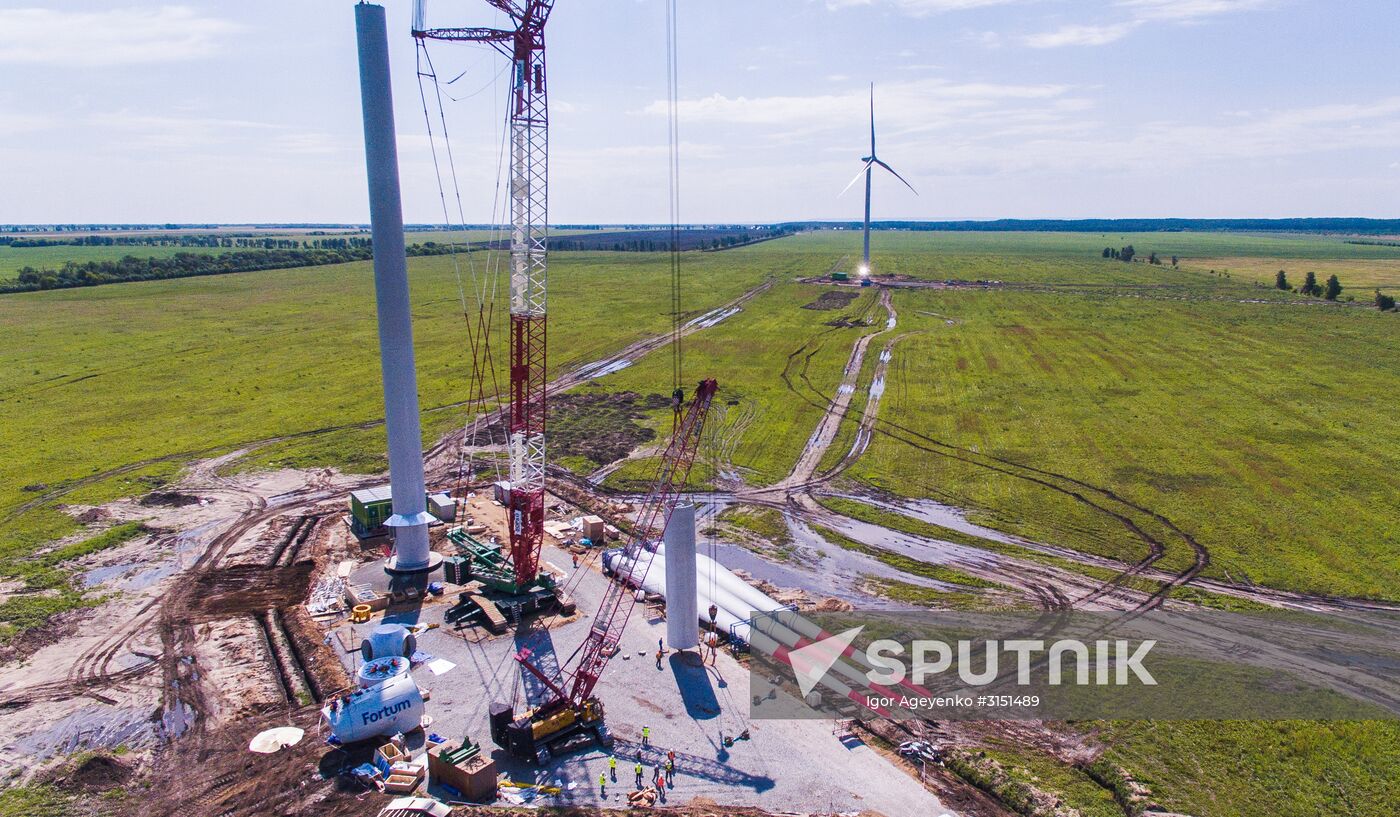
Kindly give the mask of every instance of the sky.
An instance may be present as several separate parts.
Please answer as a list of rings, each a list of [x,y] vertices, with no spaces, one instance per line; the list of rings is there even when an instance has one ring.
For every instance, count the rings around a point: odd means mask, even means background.
[[[1385,0],[678,0],[682,221],[694,223],[860,218],[860,186],[841,194],[868,151],[868,86],[874,82],[879,155],[917,188],[917,195],[886,174],[876,176],[876,219],[1400,216],[1400,4]],[[368,219],[352,2],[345,0],[137,3],[130,0],[0,0],[0,223],[360,223]],[[551,221],[558,224],[667,222],[666,4],[661,0],[558,0],[547,28],[551,114]],[[422,81],[443,173],[435,172],[420,91],[409,0],[386,0],[406,219],[410,222],[457,221],[457,190],[466,222],[491,222],[497,206],[506,60],[484,46],[433,42],[428,50],[439,79]],[[484,0],[428,0],[429,26],[501,24]],[[435,91],[442,90],[456,182],[448,174]]]

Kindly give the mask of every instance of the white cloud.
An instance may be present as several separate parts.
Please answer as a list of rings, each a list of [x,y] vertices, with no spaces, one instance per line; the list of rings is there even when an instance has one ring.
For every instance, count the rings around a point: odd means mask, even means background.
[[[1069,46],[1094,46],[1112,43],[1124,37],[1141,24],[1137,20],[1122,23],[1103,25],[1065,25],[1052,31],[1028,35],[1021,38],[1023,43],[1034,48],[1053,48]]]
[[[203,57],[217,50],[224,36],[242,30],[243,26],[227,20],[209,16],[185,6],[163,6],[156,8],[133,8],[91,12],[74,12],[40,8],[0,9],[0,63],[21,63],[76,67],[93,67],[181,61]]]
[[[107,145],[121,149],[199,154],[217,152],[234,143],[255,143],[259,152],[297,154],[330,153],[341,149],[341,142],[325,134],[299,130],[280,124],[221,117],[144,114],[128,110],[95,113],[84,121],[107,135]]]
[[[985,31],[975,32],[969,31],[964,34],[963,40],[986,48],[993,49],[1001,47],[1003,43],[1003,38],[1000,32],[994,31]]]
[[[889,5],[904,13],[916,16],[923,16],[936,13],[967,10],[1013,3],[1020,0],[826,0],[827,9],[838,10],[853,7],[880,5]]]
[[[1262,8],[1272,4],[1274,0],[1119,0],[1117,5],[1130,9],[1136,18],[1142,20],[1165,20],[1181,22],[1189,22],[1216,15],[1246,11]]]
[[[12,135],[44,130],[53,126],[54,120],[49,115],[31,114],[0,109],[0,136]]]
[[[1166,168],[1198,168],[1224,162],[1236,168],[1245,163],[1317,156],[1338,151],[1390,148],[1400,139],[1400,96],[1363,103],[1345,103],[1261,112],[1242,120],[1235,116],[1220,124],[1164,121],[1140,123],[1125,131],[1121,124],[1097,121],[1084,114],[1056,119],[1047,115],[1040,124],[1028,119],[1026,126],[983,131],[965,123],[951,139],[947,133],[921,144],[907,141],[901,145],[903,152],[918,156],[938,156],[937,167],[910,166],[911,175],[1015,175],[1050,173],[1161,171]]]
[[[1275,0],[1118,0],[1114,5],[1127,11],[1130,18],[1116,22],[1100,24],[1066,24],[1055,30],[1025,35],[1019,38],[1022,43],[1033,48],[1054,48],[1070,46],[1098,46],[1118,41],[1149,22],[1160,22],[1184,25],[1196,23],[1208,17],[1263,8],[1274,4]]]
[[[1027,105],[1041,106],[1066,94],[1069,86],[1047,84],[954,83],[937,78],[916,81],[879,84],[876,89],[877,117],[890,128],[924,129],[932,122],[945,123],[950,117],[981,113],[995,116],[1002,112]],[[716,93],[708,97],[680,100],[679,112],[683,123],[721,123],[781,127],[793,133],[845,128],[853,121],[862,122],[869,103],[868,88],[861,87],[844,93],[805,96],[731,97]],[[666,102],[660,99],[647,106],[643,113],[663,116],[667,110]]]

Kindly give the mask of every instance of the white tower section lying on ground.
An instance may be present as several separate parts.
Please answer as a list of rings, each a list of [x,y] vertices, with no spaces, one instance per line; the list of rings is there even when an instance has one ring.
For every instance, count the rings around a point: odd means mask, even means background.
[[[675,507],[664,533],[665,553],[665,585],[669,592],[666,597],[667,631],[667,642],[672,649],[681,650],[698,647],[698,621],[695,506],[688,502],[682,502]]]

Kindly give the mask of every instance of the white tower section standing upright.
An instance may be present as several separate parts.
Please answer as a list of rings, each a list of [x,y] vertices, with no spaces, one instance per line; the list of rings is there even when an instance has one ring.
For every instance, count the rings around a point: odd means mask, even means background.
[[[384,7],[361,2],[355,8],[366,159],[372,231],[375,285],[393,514],[385,523],[395,529],[394,552],[385,569],[396,575],[426,573],[434,567],[429,546],[424,473],[401,202]]]
[[[664,533],[667,641],[671,649],[682,650],[698,646],[699,614],[697,607],[697,590],[695,506],[689,502],[682,502],[675,507]]]

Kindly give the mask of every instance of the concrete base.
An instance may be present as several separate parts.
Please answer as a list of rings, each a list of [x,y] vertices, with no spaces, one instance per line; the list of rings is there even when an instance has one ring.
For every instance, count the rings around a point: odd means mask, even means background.
[[[389,590],[391,594],[402,594],[411,589],[418,591],[420,596],[429,582],[430,574],[440,569],[444,558],[442,554],[430,551],[427,565],[410,568],[399,568],[396,564],[397,554],[384,561],[384,571],[388,578]]]
[[[444,558],[443,554],[436,552],[430,552],[428,564],[412,568],[400,568],[396,566],[397,554],[384,561],[385,572],[392,576],[405,576],[419,574],[426,574],[436,571],[441,567]]]

